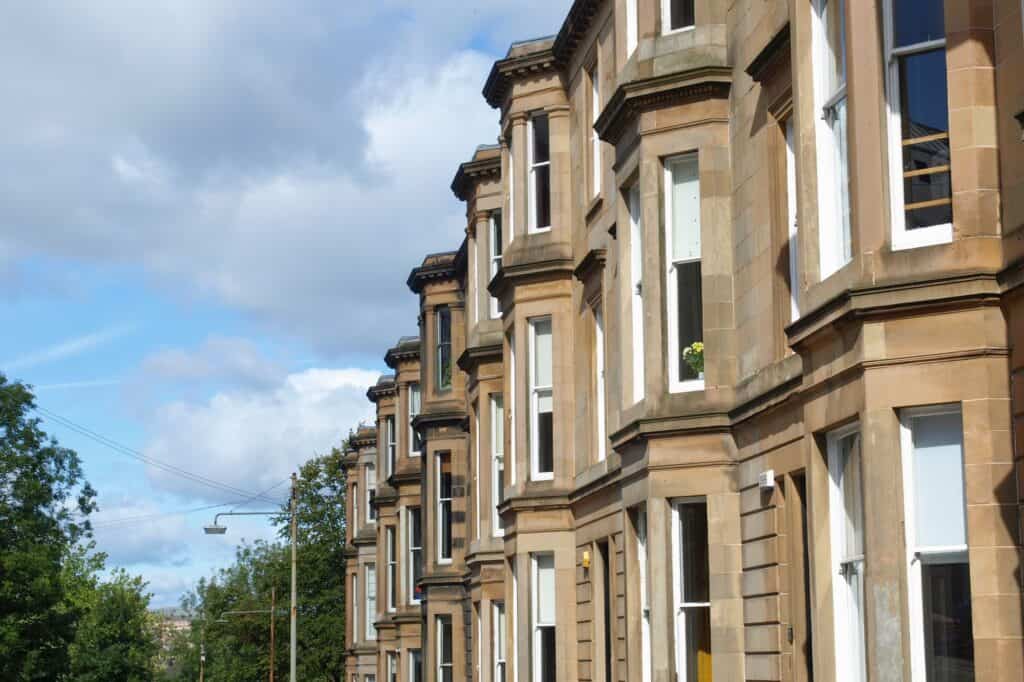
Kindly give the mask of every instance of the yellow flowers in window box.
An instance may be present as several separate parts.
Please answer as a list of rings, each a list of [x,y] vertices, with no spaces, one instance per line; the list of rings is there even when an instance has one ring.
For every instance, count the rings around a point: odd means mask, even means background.
[[[701,342],[696,342],[683,349],[682,354],[683,359],[698,376],[702,376],[704,371],[704,344]]]

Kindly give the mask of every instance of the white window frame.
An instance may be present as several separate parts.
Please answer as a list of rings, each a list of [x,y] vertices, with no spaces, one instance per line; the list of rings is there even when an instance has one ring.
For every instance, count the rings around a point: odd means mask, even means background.
[[[408,662],[408,682],[416,682],[423,679],[422,672],[422,649],[409,649]],[[417,667],[419,666],[421,675],[417,676]]]
[[[446,667],[451,670],[451,677],[454,681],[454,660],[455,656],[454,635],[454,624],[450,615],[437,615],[435,620],[436,628],[436,665],[437,681],[441,682],[444,678],[443,672]],[[451,631],[452,643],[451,641],[452,660],[446,663],[442,660],[443,644],[443,634],[445,621]]]
[[[443,536],[441,530],[442,520],[444,516],[442,512],[444,505],[448,504],[448,521],[452,526],[449,530],[449,534],[452,538],[454,547],[453,524],[453,497],[441,498],[441,458],[446,455],[449,459],[449,467],[453,465],[451,452],[438,452],[435,456],[435,480],[436,514],[437,523],[436,542],[437,564],[452,564],[452,556],[442,557],[443,543]]]
[[[513,142],[511,133],[508,145],[508,175],[509,179],[508,190],[509,200],[508,219],[508,237],[507,242],[510,246],[514,240],[515,230],[515,212],[516,182],[515,184],[516,170]]]
[[[626,31],[626,60],[630,59],[638,46],[639,37],[638,26],[638,15],[637,0],[626,0],[625,7],[626,15],[625,19]]]
[[[409,451],[409,457],[421,457],[421,451],[412,449],[415,441],[413,423],[414,418],[419,415],[422,403],[422,395],[421,388],[419,383],[409,383],[407,402],[408,402],[409,426],[409,441],[408,445]],[[412,397],[415,396],[415,401]]]
[[[397,446],[396,415],[388,415],[384,417],[385,425],[385,471],[387,479],[394,474],[397,463]]]
[[[886,99],[889,157],[892,234],[892,250],[902,250],[949,243],[953,242],[953,223],[947,223],[907,230],[904,209],[904,191],[902,130],[899,67],[899,57],[907,56],[946,47],[946,38],[894,48],[893,0],[883,0],[883,18],[886,62],[887,66],[886,87]],[[947,67],[947,88],[949,82]]]
[[[453,389],[455,370],[453,353],[454,347],[453,343],[454,339],[454,321],[451,307],[444,305],[436,307],[434,316],[435,320],[435,349],[434,356],[436,367],[435,376],[437,392],[446,392]],[[441,311],[447,312],[448,326],[448,358],[450,374],[447,385],[444,385],[442,355],[443,344],[441,339],[442,319]]]
[[[557,648],[557,623],[541,622],[540,618],[539,559],[543,556],[551,556],[553,579],[555,583],[555,591],[557,595],[557,571],[554,552],[540,552],[530,554],[531,566],[531,637],[532,647],[531,651],[532,667],[532,682],[539,682],[543,679],[542,666],[543,662],[540,655],[541,630],[549,628],[556,630],[556,650]]]
[[[493,601],[491,605],[492,657],[492,682],[508,682],[507,671],[507,640],[501,636],[503,629],[502,625],[505,620],[505,605],[503,601]]]
[[[601,141],[595,127],[601,112],[600,79],[599,61],[595,59],[594,64],[586,72],[590,81],[591,87],[590,144],[590,153],[592,192],[592,197],[596,198],[601,195],[602,185]]]
[[[422,507],[408,507],[406,511],[407,523],[407,551],[408,561],[407,576],[408,600],[411,605],[417,605],[422,602],[416,596],[415,573],[414,569],[416,561],[414,551],[419,551],[419,560],[422,568],[424,558],[423,539],[423,524]],[[419,516],[420,539],[418,545],[413,543],[415,525],[412,518],[415,511]]]
[[[481,538],[481,532],[482,518],[480,513],[481,505],[481,478],[480,474],[481,456],[481,446],[480,429],[481,425],[479,400],[474,400],[471,407],[473,416],[473,449],[474,469],[473,473],[474,493],[475,529],[474,527],[475,538],[478,542]]]
[[[836,477],[840,454],[839,445],[852,435],[861,438],[859,464],[863,466],[863,440],[860,435],[860,423],[854,423],[830,432],[826,437],[829,475],[830,537],[830,553],[835,644],[836,682],[864,682],[866,678],[866,658],[865,609],[863,582],[861,593],[862,597],[858,614],[860,621],[859,631],[855,636],[850,626],[854,614],[851,610],[850,595],[839,588],[848,564],[859,562],[862,572],[864,565],[864,557],[842,558],[842,547],[845,542],[845,507],[841,483]],[[863,469],[860,474],[861,482],[861,504],[863,509]],[[851,645],[851,637],[858,637],[859,645]]]
[[[540,447],[539,432],[539,403],[542,396],[546,395],[550,396],[552,407],[552,440],[555,432],[553,385],[545,386],[536,385],[536,326],[541,323],[547,322],[551,328],[551,348],[552,352],[551,363],[552,382],[554,382],[554,355],[555,349],[553,316],[548,315],[529,319],[528,323],[530,328],[528,353],[529,359],[530,413],[530,426],[531,480],[538,481],[554,480],[554,470],[547,472],[540,471],[539,466]],[[554,468],[556,458],[553,456],[552,467]]]
[[[508,404],[508,434],[510,446],[508,454],[509,462],[509,480],[510,486],[514,486],[517,480],[516,461],[516,442],[517,425],[516,420],[517,376],[515,334],[513,330],[508,336],[509,349],[509,390],[510,400]]]
[[[551,168],[551,120],[546,111],[537,111],[530,116],[527,122],[528,167],[529,171],[528,184],[528,230],[531,235],[551,231],[551,224],[545,225],[536,225],[537,219],[536,210],[537,190],[535,178],[536,170],[543,167]],[[549,157],[548,161],[535,163],[533,158],[534,154],[534,119],[542,116],[548,119],[548,141]],[[549,172],[549,204],[552,215],[548,217],[553,219],[554,205],[551,201],[554,178],[553,174]]]
[[[595,370],[595,397],[596,457],[598,462],[605,461],[607,454],[606,399],[606,370],[605,347],[605,335],[603,313],[603,303],[599,302],[593,309],[595,342],[594,346]]]
[[[468,324],[471,327],[480,321],[480,310],[479,301],[480,297],[475,283],[479,282],[480,272],[478,251],[481,246],[478,232],[474,231],[473,237],[466,246],[469,253],[469,258],[467,284],[465,294],[472,299]]]
[[[663,188],[665,207],[666,281],[666,312],[667,326],[669,389],[671,393],[677,393],[705,390],[705,381],[701,378],[683,381],[679,380],[681,352],[678,328],[679,324],[677,266],[702,261],[702,257],[676,261],[672,259],[673,249],[673,223],[674,209],[672,168],[676,165],[696,161],[698,173],[698,211],[702,211],[702,203],[699,173],[700,169],[698,152],[694,151],[666,158],[663,165]]]
[[[959,404],[940,405],[902,409],[900,415],[901,452],[903,479],[904,523],[908,590],[907,588],[910,638],[911,680],[927,680],[927,671],[924,632],[922,581],[922,565],[934,562],[947,564],[958,563],[969,564],[968,543],[949,546],[930,546],[923,550],[919,548],[916,539],[916,520],[915,495],[913,422],[915,418],[952,414],[963,415]],[[968,531],[966,516],[966,488],[963,492],[964,530],[966,538]],[[966,466],[964,459],[964,437],[961,431],[961,467]],[[963,481],[966,486],[966,471]]]
[[[377,611],[376,612],[377,594],[377,586],[376,563],[368,563],[364,565],[365,588],[364,589],[364,599],[366,615],[365,628],[365,637],[366,641],[375,641],[377,637],[375,622]]]
[[[488,240],[489,258],[489,273],[488,284],[496,276],[501,267],[503,254],[502,236],[499,232],[499,226],[502,233],[506,230],[502,221],[503,217],[501,210],[496,210],[491,212],[489,219],[489,236]],[[500,302],[497,297],[490,295],[489,301],[490,318],[498,319],[502,316],[499,307]]]
[[[820,279],[825,280],[852,260],[852,233],[850,223],[848,106],[847,89],[845,83],[834,92],[826,93],[826,66],[831,60],[822,12],[827,4],[843,3],[843,10],[847,0],[812,0],[812,49],[814,69],[814,114],[817,156],[818,190],[818,206]],[[847,109],[847,120],[842,133],[847,137],[841,148],[836,140],[836,134],[828,119],[828,111],[835,111],[841,103]],[[843,62],[848,65],[848,50],[844,50]],[[846,148],[846,159],[841,158],[842,149]],[[848,42],[844,34],[843,41],[844,47]],[[844,30],[847,23],[843,17]]]
[[[399,678],[399,655],[397,651],[389,651],[386,655],[386,672],[387,682],[398,682]]]
[[[359,584],[359,575],[358,570],[352,573],[352,624],[353,642],[363,641],[365,633],[360,628],[360,611],[364,606],[360,597]]]
[[[395,612],[397,607],[398,565],[397,561],[398,543],[398,536],[396,526],[388,526],[385,530],[385,555],[387,572],[386,597],[386,603],[387,611],[391,613]]]
[[[696,23],[675,29],[671,28],[671,0],[661,0],[661,17],[662,35],[672,35],[694,30],[696,27]],[[696,0],[693,0],[695,5],[694,10],[696,20]]]
[[[354,516],[358,520],[363,514],[358,510],[362,509],[359,502],[359,487],[358,483],[352,483],[352,500]]]
[[[799,319],[800,313],[799,309],[800,287],[799,279],[800,273],[800,260],[796,161],[795,147],[796,143],[794,117],[790,116],[786,121],[785,128],[786,158],[787,190],[787,228],[789,260],[791,323]]]
[[[672,537],[671,543],[672,557],[672,566],[673,624],[675,635],[675,663],[678,682],[691,682],[685,679],[685,672],[687,668],[685,614],[687,610],[711,609],[711,602],[684,602],[681,588],[683,573],[686,569],[682,564],[682,547],[681,538],[682,526],[680,518],[680,508],[688,505],[697,504],[707,506],[707,499],[703,497],[685,497],[671,500],[672,511],[671,515]],[[708,557],[710,562],[710,546],[708,546]],[[708,538],[710,544],[711,536],[709,531]]]
[[[491,467],[492,537],[504,537],[504,531],[501,527],[498,503],[499,493],[503,487],[504,481],[503,475],[504,469],[504,437],[499,437],[495,425],[501,423],[504,427],[504,403],[502,394],[491,394],[489,402],[490,406],[491,424],[490,430],[492,463]]]
[[[361,474],[367,478],[367,523],[377,523],[377,514],[374,508],[374,501],[377,497],[377,467],[369,463],[364,469],[364,473]]]
[[[639,179],[628,190],[627,208],[629,212],[630,234],[629,238],[630,292],[632,327],[632,383],[631,404],[639,403],[645,396],[645,342],[643,294],[643,215]]]
[[[641,636],[641,656],[642,660],[641,677],[641,682],[651,682],[652,676],[651,653],[651,612],[649,595],[647,510],[645,506],[640,506],[636,512],[637,548],[637,567],[639,582],[639,593]]]
[[[513,682],[519,682],[520,679],[518,651],[518,644],[520,634],[518,628],[519,603],[518,598],[518,584],[517,557],[513,555],[510,565],[510,570],[512,586],[512,638]]]

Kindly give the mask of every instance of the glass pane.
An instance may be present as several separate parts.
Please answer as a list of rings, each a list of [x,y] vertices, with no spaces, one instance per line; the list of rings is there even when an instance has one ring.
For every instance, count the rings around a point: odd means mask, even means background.
[[[927,682],[972,682],[974,678],[974,659],[969,568],[967,564],[922,565],[922,588]]]
[[[547,396],[549,411],[541,411],[538,416],[538,471],[544,473],[549,473],[553,472],[553,414],[550,410],[550,396]]]
[[[445,619],[441,619],[439,624],[440,652],[440,662],[443,664],[451,664],[453,660],[452,625],[450,620]]]
[[[505,660],[506,640],[506,628],[504,604],[496,604],[494,612],[495,643],[496,659]]]
[[[670,0],[671,4],[670,9],[670,28],[673,30],[695,25],[694,8],[694,0]]]
[[[423,682],[422,665],[422,655],[420,650],[412,650],[411,655],[412,678],[413,682]]]
[[[686,678],[687,682],[712,682],[712,663],[710,621],[710,608],[685,609],[683,616],[685,632]]]
[[[540,554],[535,556],[537,585],[535,587],[536,591],[536,623],[541,624],[554,624],[557,605],[555,595],[555,579],[554,558],[553,554]]]
[[[825,71],[825,99],[830,99],[846,82],[845,8],[845,0],[821,0],[821,19],[827,45],[828,59]]]
[[[539,637],[540,641],[540,682],[555,682],[556,678],[556,640],[554,627],[546,627],[540,629],[540,633]]]
[[[843,264],[847,262],[852,258],[851,252],[852,248],[850,226],[849,179],[847,126],[847,99],[844,97],[836,102],[833,109],[834,118],[831,123],[835,144],[835,160],[838,184],[836,194],[838,202],[838,218],[842,233],[841,255]]]
[[[412,551],[412,560],[413,598],[419,601],[422,597],[422,588],[417,584],[422,577],[423,572],[422,551],[418,549]]]
[[[680,541],[680,565],[681,595],[684,603],[705,603],[709,601],[709,570],[707,508],[705,503],[687,503],[679,505]]]
[[[439,343],[450,343],[451,339],[451,323],[450,312],[448,308],[438,308],[438,337]]]
[[[893,24],[894,42],[896,47],[906,46],[928,41],[945,38],[944,25],[944,10],[942,0],[893,0]]]
[[[535,184],[534,188],[535,192],[535,227],[542,228],[550,226],[551,222],[550,191],[550,165],[536,167],[533,171]]]
[[[695,261],[676,266],[679,352],[679,377],[681,381],[696,379],[700,376],[682,357],[682,351],[692,344],[703,340],[702,295],[701,262]]]
[[[906,56],[899,58],[902,133],[904,140],[948,132],[948,102],[945,48]],[[944,146],[934,146],[925,150],[949,161],[948,143]],[[905,170],[911,170],[906,164],[907,159],[905,155]]]
[[[499,210],[492,213],[491,253],[493,257],[500,257],[503,252],[502,217],[502,214]]]
[[[492,398],[492,414],[493,450],[494,454],[499,455],[503,452],[504,434],[504,421],[503,398],[499,396]]]
[[[442,502],[440,506],[440,517],[441,549],[441,558],[450,558],[452,554],[452,529],[451,502]]]
[[[966,545],[961,415],[956,413],[920,417],[912,419],[913,446],[914,490],[916,518],[916,544],[918,548],[932,546],[955,546]]]
[[[532,164],[538,164],[550,161],[548,116],[544,115],[536,115],[531,120],[533,131],[533,149]]]
[[[671,163],[672,191],[672,257],[674,261],[697,259],[701,257],[700,185],[697,155],[691,155]]]
[[[534,386],[552,386],[552,327],[550,318],[533,322],[534,338]]]

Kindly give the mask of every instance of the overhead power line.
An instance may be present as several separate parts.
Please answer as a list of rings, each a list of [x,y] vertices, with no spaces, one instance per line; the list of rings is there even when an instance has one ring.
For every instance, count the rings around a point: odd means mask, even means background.
[[[261,493],[253,493],[187,470],[151,457],[96,432],[48,409],[40,406],[35,406],[38,412],[61,425],[106,447],[118,453],[144,463],[157,469],[201,485],[251,501],[257,499],[276,504],[280,502]]]

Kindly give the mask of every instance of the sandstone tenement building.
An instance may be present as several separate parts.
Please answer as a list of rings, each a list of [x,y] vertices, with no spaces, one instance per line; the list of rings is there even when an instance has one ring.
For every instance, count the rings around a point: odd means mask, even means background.
[[[1021,528],[1024,342],[1024,24],[1021,0],[575,0],[556,36],[515,43],[486,77],[483,95],[500,118],[498,145],[480,147],[458,170],[451,188],[467,207],[466,238],[455,251],[428,255],[407,280],[420,302],[419,332],[386,352],[391,374],[369,389],[378,424],[358,430],[349,444],[348,674],[352,682],[725,682],[787,680],[798,682],[1021,682],[1024,678],[1024,614]]]

